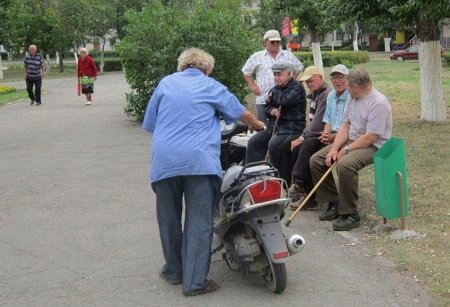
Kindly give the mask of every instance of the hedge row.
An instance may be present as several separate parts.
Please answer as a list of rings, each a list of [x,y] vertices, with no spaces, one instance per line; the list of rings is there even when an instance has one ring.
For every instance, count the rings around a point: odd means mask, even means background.
[[[104,51],[104,58],[119,58],[119,54],[115,51]],[[93,50],[89,52],[89,55],[93,57],[94,58],[100,58],[101,56],[101,52],[99,51],[95,51]]]
[[[113,59],[105,58],[104,61],[104,72],[113,71],[122,71],[122,65],[119,59]],[[14,64],[12,65],[8,65],[8,70],[11,71],[22,70],[23,68],[23,64]],[[74,63],[64,63],[64,68],[67,69],[76,69],[76,64]],[[100,70],[100,59],[94,59],[94,61],[98,70]],[[59,69],[59,64],[53,63],[51,63],[51,69]]]
[[[104,58],[103,62],[104,62],[103,72],[114,71],[122,71],[122,65],[120,60],[118,59],[114,59]],[[94,59],[94,61],[98,70],[100,70],[100,59]]]
[[[326,67],[330,67],[339,64],[344,64],[350,68],[355,64],[364,63],[369,62],[369,55],[367,51],[321,51],[322,55],[323,65]],[[122,71],[122,65],[119,59],[104,57],[104,72],[113,71]],[[294,53],[306,67],[313,65],[313,54],[309,51],[299,51]],[[7,70],[19,70],[23,69],[23,64],[17,65],[9,65]],[[63,68],[70,69],[75,69],[76,67],[74,63],[65,63]],[[100,58],[93,56],[98,70],[100,66]],[[450,54],[444,54],[447,63],[450,65]],[[51,69],[59,69],[59,64],[51,64]]]
[[[337,64],[343,64],[350,68],[355,64],[365,63],[369,62],[369,55],[367,51],[321,51],[322,55],[323,65],[326,67],[331,67]],[[313,65],[314,61],[312,52],[299,51],[294,53],[304,65],[306,67]]]
[[[16,88],[10,86],[6,86],[0,85],[0,95],[5,94],[11,93],[16,91]]]

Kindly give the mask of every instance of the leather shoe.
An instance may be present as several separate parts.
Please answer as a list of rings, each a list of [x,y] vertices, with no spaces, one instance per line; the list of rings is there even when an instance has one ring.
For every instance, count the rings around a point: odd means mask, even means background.
[[[301,210],[316,210],[320,207],[319,206],[316,200],[312,199],[313,200],[309,199],[304,206],[303,206]],[[291,203],[290,208],[293,211],[297,210],[297,209],[304,200],[305,198],[303,197],[296,201]]]
[[[163,279],[170,284],[175,285],[181,284],[182,283],[182,279],[180,278],[171,279],[167,277],[164,273],[160,272],[159,271],[159,276]]]
[[[200,289],[192,292],[184,292],[182,293],[186,296],[194,296],[211,292],[216,291],[219,287],[219,286],[216,282],[212,280],[209,280],[207,281],[207,285],[204,289]]]
[[[326,211],[319,215],[319,219],[322,221],[328,221],[333,220],[338,217],[338,202],[330,202]]]
[[[350,214],[342,215],[340,219],[332,225],[333,229],[336,231],[346,231],[359,227],[360,223],[360,217],[358,213],[354,214]]]

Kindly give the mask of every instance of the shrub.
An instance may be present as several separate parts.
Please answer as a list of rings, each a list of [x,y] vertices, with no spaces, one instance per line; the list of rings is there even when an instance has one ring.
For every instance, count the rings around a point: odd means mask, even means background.
[[[350,68],[355,64],[364,63],[369,62],[369,56],[367,51],[357,51],[359,52],[351,51],[322,51],[322,55],[323,65],[327,67],[333,66],[337,64],[343,64]],[[308,64],[314,62],[312,52],[307,52],[302,51],[294,53],[307,68]]]
[[[242,102],[248,93],[247,87],[242,75],[241,69],[246,60],[257,48],[251,33],[242,21],[234,13],[227,11],[220,12],[209,8],[202,4],[198,3],[189,10],[163,6],[160,1],[156,1],[152,4],[145,6],[140,12],[130,11],[125,15],[129,23],[126,28],[126,36],[122,39],[117,48],[125,70],[125,76],[133,92],[127,93],[127,104],[125,111],[128,115],[141,121],[143,117],[149,98],[160,80],[165,76],[174,72],[177,66],[177,58],[182,51],[189,47],[197,47],[203,49],[213,55],[216,60],[214,70],[211,76],[227,86]]]
[[[10,86],[6,86],[0,85],[0,95],[5,94],[11,93],[16,91],[16,88]]]
[[[104,58],[104,65],[103,70],[104,72],[111,71],[122,71],[122,65],[120,59],[114,59]],[[98,71],[100,71],[100,67],[101,59],[97,58],[98,59],[94,59],[94,61],[96,65]]]
[[[119,57],[119,53],[115,51],[104,51],[104,58],[117,58]],[[89,52],[89,55],[96,59],[100,59],[101,57],[101,53],[102,52],[93,50]]]
[[[450,52],[448,51],[446,51],[442,56],[442,61],[445,66],[450,66]]]
[[[64,69],[76,69],[76,64],[74,63],[63,63]],[[53,63],[49,64],[51,65],[51,69],[59,69],[59,64]]]

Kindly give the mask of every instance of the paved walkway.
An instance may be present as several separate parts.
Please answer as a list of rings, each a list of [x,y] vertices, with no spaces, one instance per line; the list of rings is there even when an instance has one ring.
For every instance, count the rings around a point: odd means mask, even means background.
[[[100,76],[97,82],[93,106],[85,106],[82,98],[75,95],[75,79],[44,80],[43,104],[38,107],[29,105],[27,100],[14,103],[0,109],[0,305],[9,306],[248,306],[432,306],[432,301],[421,283],[412,277],[399,273],[392,264],[370,253],[357,231],[338,234],[331,230],[330,223],[317,221],[318,212],[302,212],[286,231],[290,234],[296,232],[302,234],[308,242],[303,253],[294,256],[288,264],[288,286],[283,295],[276,295],[269,292],[258,278],[248,277],[229,271],[219,254],[214,256],[210,275],[222,285],[216,293],[189,298],[182,295],[180,286],[172,286],[163,282],[157,274],[162,263],[162,257],[155,214],[155,198],[149,187],[147,176],[150,137],[139,126],[124,115],[125,92],[129,89],[122,74]],[[24,82],[9,83],[24,88]]]

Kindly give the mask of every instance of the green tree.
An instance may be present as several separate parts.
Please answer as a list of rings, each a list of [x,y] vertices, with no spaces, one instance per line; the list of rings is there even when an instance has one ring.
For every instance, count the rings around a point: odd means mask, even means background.
[[[443,95],[440,48],[440,33],[439,22],[445,18],[449,17],[450,7],[450,1],[434,0],[411,0],[406,2],[399,0],[388,1],[386,0],[380,0],[382,6],[392,13],[393,17],[406,24],[414,23],[416,25],[419,50],[420,80],[421,98],[421,119],[427,121],[442,122],[447,120],[446,106]]]
[[[102,44],[101,53],[101,58],[100,69],[103,73],[104,59],[104,51],[105,45],[107,41],[107,35],[109,30],[113,28],[116,23],[115,7],[116,7],[118,0],[97,0],[92,6],[92,18],[90,19],[90,23],[88,31],[91,37],[95,39],[99,38]]]
[[[27,0],[12,0],[6,8],[4,13],[6,17],[2,23],[4,44],[10,54],[19,53],[20,50],[32,43],[34,38],[33,31],[34,29],[33,25],[39,21],[37,16],[33,13],[36,8],[40,11],[39,6],[39,2],[34,2],[30,5]]]
[[[446,105],[443,97],[442,82],[440,47],[440,33],[439,22],[448,17],[450,10],[450,1],[434,0],[411,0],[407,1],[401,0],[333,0],[336,8],[337,7],[360,20],[375,18],[384,19],[385,24],[402,25],[403,28],[414,25],[416,29],[419,48],[420,81],[421,95],[421,120],[441,122],[447,120]]]
[[[204,4],[198,3],[183,10],[172,6],[164,6],[160,1],[156,1],[150,5],[145,6],[141,12],[131,11],[127,13],[126,19],[129,23],[126,27],[126,34],[118,46],[118,50],[124,67],[127,80],[133,92],[127,93],[127,104],[125,111],[129,116],[142,120],[149,99],[160,79],[176,70],[178,55],[186,48],[195,46],[203,49],[215,56],[216,62],[212,76],[227,86],[239,99],[243,100],[248,92],[242,77],[241,69],[249,55],[257,49],[251,33],[236,14],[227,10],[219,11]],[[164,23],[159,22],[164,19]]]
[[[320,48],[320,35],[333,30],[335,23],[333,16],[328,14],[327,11],[329,5],[329,1],[325,0],[305,0],[300,2],[293,0],[285,0],[283,2],[284,8],[293,19],[298,18],[300,24],[308,30],[311,37],[311,47],[314,59],[314,65],[323,71],[323,63]]]

